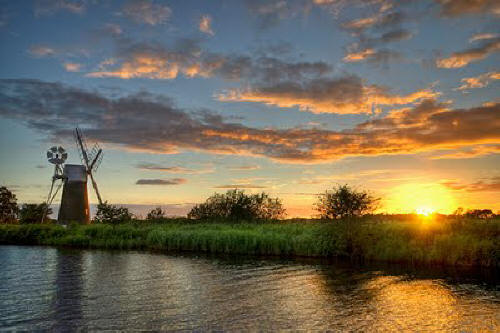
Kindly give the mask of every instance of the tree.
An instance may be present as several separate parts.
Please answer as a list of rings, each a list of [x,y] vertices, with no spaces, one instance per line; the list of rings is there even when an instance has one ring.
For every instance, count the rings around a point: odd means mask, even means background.
[[[129,212],[128,208],[122,207],[118,207],[105,202],[97,205],[97,212],[94,221],[95,223],[112,224],[116,224],[130,222],[134,216]]]
[[[465,215],[466,217],[473,218],[483,219],[492,218],[494,214],[493,213],[491,209],[475,209],[471,210],[468,210]]]
[[[39,204],[23,204],[19,213],[19,224],[32,224],[47,223],[53,221],[48,217],[52,212],[52,208],[48,207],[46,203]],[[43,221],[41,220],[43,216]]]
[[[326,219],[336,219],[360,216],[375,210],[379,199],[374,197],[365,191],[357,191],[347,185],[339,186],[330,190],[328,190],[318,196],[317,202],[315,204],[315,209],[320,213],[320,217]]]
[[[15,223],[19,209],[17,205],[17,199],[15,195],[4,186],[0,186],[0,223]]]
[[[239,190],[230,190],[223,194],[215,194],[208,198],[205,203],[194,206],[188,214],[188,218],[195,219],[210,219],[217,218],[237,220],[276,219],[282,218],[286,213],[279,198],[270,198],[266,193],[254,194],[247,194],[243,191]]]
[[[162,219],[166,217],[166,211],[164,210],[160,207],[156,207],[156,208],[150,211],[147,215],[146,220],[150,220],[148,221],[154,220],[158,220]]]

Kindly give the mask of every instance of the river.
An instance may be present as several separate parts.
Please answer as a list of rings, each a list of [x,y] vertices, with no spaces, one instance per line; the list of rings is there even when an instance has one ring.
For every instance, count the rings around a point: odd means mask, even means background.
[[[190,255],[171,255],[142,252],[122,252],[91,250],[71,250],[46,247],[0,246],[0,330],[44,330],[67,331],[78,329],[91,330],[215,330],[232,331],[249,330],[272,331],[276,330],[401,331],[449,331],[464,332],[483,331],[500,332],[500,291],[494,271],[458,271],[450,268],[436,270],[407,268],[400,266],[367,266],[341,262],[238,257],[214,257]]]

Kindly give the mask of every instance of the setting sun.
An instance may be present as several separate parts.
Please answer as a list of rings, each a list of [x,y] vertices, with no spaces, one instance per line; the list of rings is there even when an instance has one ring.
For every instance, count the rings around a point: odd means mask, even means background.
[[[387,210],[390,212],[397,212],[416,213],[420,215],[428,216],[436,212],[445,214],[450,213],[456,208],[456,200],[450,191],[445,187],[439,184],[422,184],[415,183],[411,184],[406,184],[398,186],[391,191],[392,193],[387,197],[386,204]]]
[[[416,212],[418,215],[429,216],[435,212],[434,209],[427,207],[420,207],[416,209]]]

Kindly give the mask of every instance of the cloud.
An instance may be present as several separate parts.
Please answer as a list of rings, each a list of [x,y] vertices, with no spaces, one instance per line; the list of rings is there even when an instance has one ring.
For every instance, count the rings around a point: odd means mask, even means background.
[[[412,38],[414,34],[407,29],[402,27],[405,22],[410,20],[410,16],[395,7],[390,6],[386,6],[387,2],[380,2],[381,7],[378,12],[369,16],[352,20],[342,24],[341,27],[352,34],[358,40],[347,47],[346,54],[343,60],[346,62],[354,62],[369,61],[373,64],[385,64],[402,59],[403,55],[399,52],[389,50],[384,47],[387,44],[407,40]]]
[[[452,190],[456,191],[477,192],[500,192],[500,177],[493,177],[493,178],[485,180],[487,181],[481,180],[477,181],[473,183],[466,184],[462,183],[459,183],[455,181],[442,181],[441,184]]]
[[[498,38],[499,36],[499,34],[491,33],[483,33],[481,34],[476,34],[472,36],[469,40],[470,43],[481,40],[494,39]]]
[[[261,169],[259,165],[242,165],[240,166],[229,167],[228,169],[235,171],[245,171]]]
[[[66,71],[71,72],[80,72],[82,67],[82,64],[76,63],[72,63],[66,62],[68,63],[64,63],[63,65]]]
[[[97,92],[74,88],[63,84],[24,79],[2,79],[0,83],[0,117],[11,119],[59,140],[72,140],[72,129],[77,123],[83,128],[88,138],[113,147],[136,151],[171,154],[181,151],[197,151],[213,153],[262,157],[285,163],[317,163],[335,160],[351,156],[370,156],[420,153],[446,149],[450,150],[477,145],[500,145],[500,103],[464,109],[451,109],[446,105],[430,99],[422,101],[414,106],[392,112],[379,118],[367,121],[349,129],[338,131],[314,128],[293,128],[281,129],[249,127],[210,111],[193,113],[176,107],[169,98],[145,93],[133,94],[117,98],[108,98]]]
[[[472,89],[483,88],[489,85],[489,83],[495,80],[500,80],[500,72],[487,72],[489,73],[485,73],[478,75],[480,76],[465,78],[461,79],[462,85],[459,87],[455,89],[459,90],[463,90]]]
[[[172,11],[168,6],[156,3],[152,1],[148,0],[135,0],[131,1],[128,1],[124,6],[122,10],[122,14],[137,23],[140,23],[152,25],[164,24],[168,20],[171,15]]]
[[[213,30],[212,29],[212,18],[208,15],[204,15],[200,18],[199,25],[199,30],[202,32],[213,36],[214,34]]]
[[[173,178],[171,179],[141,179],[137,180],[136,185],[178,185],[183,184],[187,182],[187,180],[183,178]]]
[[[477,145],[479,146],[467,147],[461,149],[457,149],[453,151],[444,153],[438,153],[429,157],[432,159],[467,159],[481,157],[487,155],[496,154],[500,154],[500,145]]]
[[[51,15],[61,10],[66,11],[77,14],[83,14],[86,10],[87,1],[83,0],[37,0],[35,2],[34,13],[35,17],[46,15]]]
[[[267,187],[263,186],[250,184],[226,184],[228,185],[223,185],[215,186],[215,188],[222,189],[263,189]]]
[[[441,14],[450,17],[454,17],[466,14],[486,13],[490,13],[496,15],[500,15],[500,3],[496,0],[434,0],[442,5],[442,9]]]
[[[115,77],[125,79],[138,78],[161,79],[175,79],[181,74],[187,77],[211,77],[216,76],[228,80],[275,81],[286,79],[299,80],[308,77],[315,77],[323,75],[331,71],[331,66],[324,62],[287,62],[274,57],[267,56],[251,57],[246,55],[222,54],[206,52],[199,46],[199,42],[195,40],[179,40],[173,46],[168,47],[155,43],[135,43],[120,38],[116,52],[115,62],[107,66],[103,66],[96,71],[87,74],[88,77]]]
[[[28,51],[32,56],[40,58],[45,57],[53,56],[57,53],[55,49],[46,45],[34,45],[30,47]]]
[[[386,64],[390,62],[397,60],[404,59],[401,53],[394,51],[385,49],[377,50],[370,48],[364,50],[348,53],[347,53],[343,59],[343,61],[348,62],[357,62],[368,61],[374,64]]]
[[[255,102],[282,107],[298,107],[302,110],[317,113],[358,114],[372,112],[375,105],[399,105],[412,103],[425,98],[436,97],[436,93],[429,90],[421,90],[404,96],[391,94],[381,87],[376,85],[366,85],[360,77],[352,75],[338,78],[324,78],[307,81],[302,84],[288,81],[266,86],[251,88],[245,90],[237,89],[230,90],[217,96],[220,101],[231,102]]]
[[[438,59],[436,61],[436,66],[442,68],[459,68],[464,67],[473,62],[477,62],[486,58],[491,54],[500,51],[500,38],[493,38],[495,39],[490,39],[485,42],[479,47],[469,48],[463,51],[452,53],[449,57]]]
[[[245,2],[250,12],[256,16],[258,20],[258,24],[261,29],[267,29],[276,25],[282,20],[296,17],[299,15],[305,15],[311,10],[311,3],[307,0],[290,1],[284,0],[246,0]]]
[[[186,168],[177,166],[164,166],[156,164],[146,163],[142,163],[144,164],[139,164],[138,163],[137,168],[144,170],[154,171],[158,171],[177,174],[202,174],[214,172],[214,170],[212,169],[198,169],[200,170]]]

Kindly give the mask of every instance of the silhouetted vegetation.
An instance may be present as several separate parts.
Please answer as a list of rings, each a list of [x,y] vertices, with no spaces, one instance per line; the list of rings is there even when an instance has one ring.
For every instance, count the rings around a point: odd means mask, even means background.
[[[215,194],[207,199],[205,203],[194,206],[188,214],[188,218],[193,219],[226,219],[234,221],[249,221],[262,219],[265,220],[271,220],[283,218],[285,213],[281,200],[277,198],[270,198],[266,193],[254,194],[247,194],[243,191],[239,190],[230,190],[223,194]]]
[[[472,218],[476,218],[483,219],[492,218],[494,215],[491,209],[475,209],[471,210],[468,210],[465,214],[466,217]]]
[[[160,207],[157,207],[153,209],[147,214],[146,220],[150,221],[154,221],[164,219],[166,218],[166,211],[164,210]]]
[[[325,191],[325,193],[319,195],[314,208],[319,212],[321,218],[326,219],[335,219],[357,217],[373,212],[379,199],[374,197],[365,191],[358,191],[346,185],[338,186],[334,189]]]
[[[15,195],[9,190],[4,186],[0,186],[0,223],[8,224],[9,223],[15,223],[16,221],[19,210],[17,203],[17,199]]]
[[[51,223],[52,221],[48,216],[52,214],[52,210],[49,206],[48,208],[46,203],[40,204],[23,204],[19,212],[19,224],[32,224],[47,223]],[[43,217],[43,222],[41,221]]]
[[[109,224],[114,224],[127,223],[132,221],[133,215],[129,212],[128,208],[122,207],[118,207],[105,202],[97,206],[97,211],[96,215],[94,219],[94,223]]]

